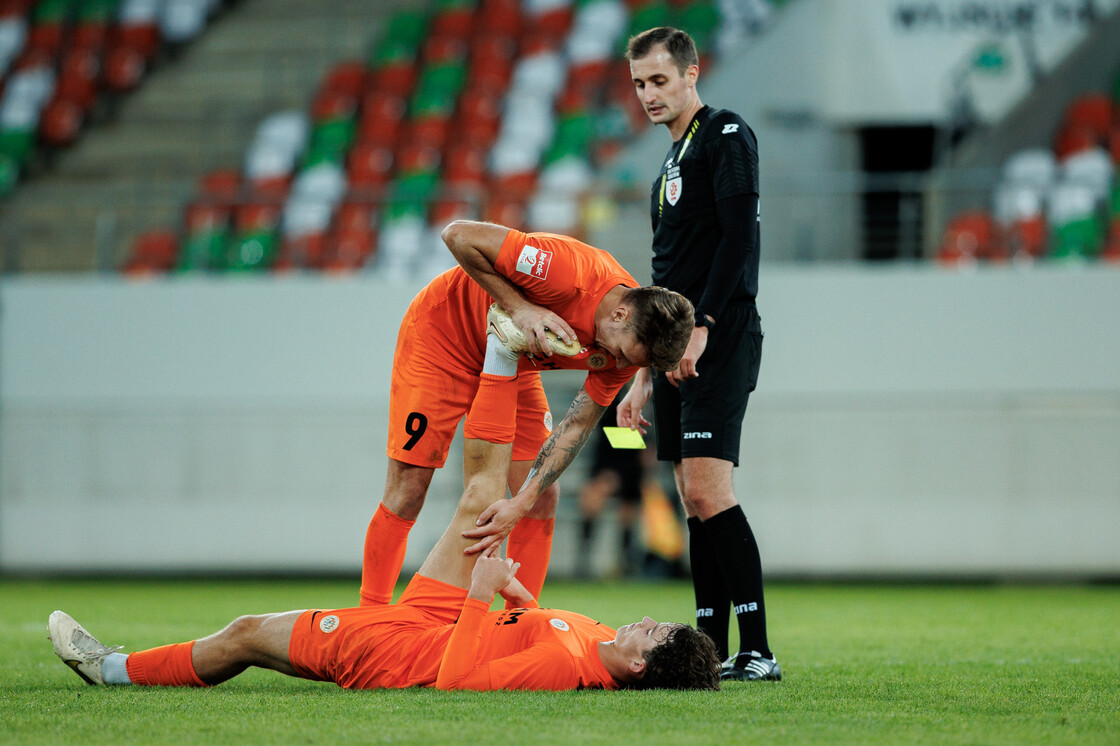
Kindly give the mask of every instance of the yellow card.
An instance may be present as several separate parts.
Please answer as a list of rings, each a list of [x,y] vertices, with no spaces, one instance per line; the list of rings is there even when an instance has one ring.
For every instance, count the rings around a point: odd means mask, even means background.
[[[603,430],[611,446],[616,449],[644,449],[646,445],[640,432],[623,427],[618,427],[604,426]]]

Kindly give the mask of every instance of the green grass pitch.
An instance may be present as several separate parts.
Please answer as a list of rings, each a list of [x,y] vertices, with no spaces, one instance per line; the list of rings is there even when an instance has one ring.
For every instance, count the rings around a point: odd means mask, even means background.
[[[0,581],[0,744],[122,743],[147,744],[301,743],[608,744],[852,743],[919,744],[1120,744],[1120,586],[769,585],[767,599],[771,640],[786,677],[782,683],[729,684],[719,693],[617,692],[528,692],[452,693],[423,690],[353,692],[257,670],[208,690],[87,687],[55,658],[46,637],[46,618],[55,607],[70,612],[104,642],[132,650],[209,635],[238,614],[305,608],[349,606],[356,602],[356,581]],[[692,589],[681,583],[556,584],[545,587],[544,605],[577,610],[616,626],[649,614],[655,618],[687,621]]]

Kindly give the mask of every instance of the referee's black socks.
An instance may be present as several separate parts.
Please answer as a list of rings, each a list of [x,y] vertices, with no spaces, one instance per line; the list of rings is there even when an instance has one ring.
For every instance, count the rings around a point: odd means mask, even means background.
[[[766,658],[773,658],[767,638],[760,554],[755,538],[741,507],[736,505],[702,522],[694,518],[688,520],[690,531],[690,555],[697,601],[698,627],[712,636],[722,655],[726,657],[727,641],[728,607],[732,605],[738,622],[741,652],[756,652]],[[716,584],[722,585],[722,589],[715,589]],[[711,625],[703,623],[710,618]],[[698,542],[707,547],[697,547]],[[699,557],[700,567],[695,564]]]

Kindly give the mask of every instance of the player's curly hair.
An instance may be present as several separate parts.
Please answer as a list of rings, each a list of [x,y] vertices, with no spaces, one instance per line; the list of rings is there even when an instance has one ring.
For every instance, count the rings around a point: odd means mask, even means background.
[[[643,58],[648,55],[654,46],[659,44],[664,45],[682,76],[690,65],[699,65],[699,59],[696,47],[694,42],[687,32],[671,27],[655,27],[629,38],[626,55],[628,60],[634,60]]]
[[[627,329],[633,332],[638,342],[649,349],[652,367],[660,371],[668,371],[676,368],[684,354],[694,327],[694,309],[690,301],[678,293],[656,286],[629,288],[624,300],[633,310]]]
[[[690,626],[681,624],[672,628],[664,641],[645,653],[646,669],[643,676],[630,684],[629,688],[641,689],[709,690],[716,691],[720,690],[720,678],[721,662],[715,644],[706,633]]]

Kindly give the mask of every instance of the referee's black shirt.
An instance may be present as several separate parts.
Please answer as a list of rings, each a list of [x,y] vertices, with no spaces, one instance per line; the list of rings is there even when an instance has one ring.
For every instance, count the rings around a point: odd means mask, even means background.
[[[653,261],[652,282],[685,295],[699,311],[718,319],[727,303],[752,302],[757,294],[760,231],[757,207],[753,216],[736,215],[737,230],[728,235],[721,226],[716,202],[734,198],[723,206],[758,205],[759,186],[757,140],[749,126],[735,112],[704,107],[694,116],[685,135],[670,148],[652,188]],[[730,239],[717,261],[717,252],[726,234]]]

